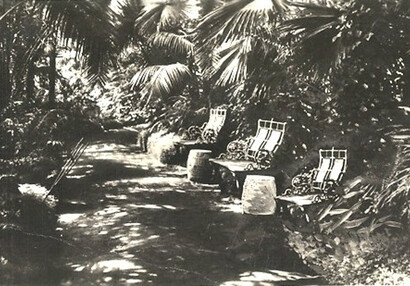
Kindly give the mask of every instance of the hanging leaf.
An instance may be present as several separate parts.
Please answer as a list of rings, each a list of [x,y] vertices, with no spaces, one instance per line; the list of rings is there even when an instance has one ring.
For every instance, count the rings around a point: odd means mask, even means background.
[[[334,204],[329,204],[320,214],[319,218],[318,216],[318,221],[321,221],[322,220],[328,215]]]
[[[337,223],[333,224],[331,228],[330,229],[331,233],[332,232],[337,228],[340,226],[350,218],[353,213],[352,209],[351,211],[350,209]]]
[[[331,216],[343,214],[349,211],[351,209],[335,209],[330,211],[329,210],[329,215]]]
[[[400,222],[394,221],[386,221],[383,223],[387,226],[395,228],[402,228],[402,224]]]
[[[141,35],[150,35],[157,32],[180,26],[181,24],[187,17],[185,11],[186,5],[186,1],[178,0],[174,0],[168,1],[162,0],[164,1],[156,1],[145,6],[142,12],[135,22],[135,28],[139,33]]]
[[[172,33],[166,32],[159,32],[154,34],[149,38],[149,42],[154,46],[161,49],[165,49],[179,55],[183,55],[187,56],[188,54],[193,53],[193,43],[189,41],[186,37]]]
[[[275,22],[284,13],[288,6],[287,1],[281,0],[233,0],[220,7],[208,14],[201,20],[196,29],[198,33],[197,39],[204,42],[208,42],[212,40],[217,40],[218,45],[226,42],[235,41],[244,37],[245,36],[254,35],[259,33],[260,28]]]
[[[368,217],[365,217],[357,219],[353,220],[350,220],[343,223],[343,227],[347,229],[357,228],[369,219]]]
[[[169,96],[172,91],[182,90],[188,83],[192,76],[191,72],[187,66],[180,63],[174,63],[176,64],[162,65],[150,66],[143,69],[136,73],[133,77],[131,81],[132,89],[144,87],[149,91],[150,97],[155,96],[153,97]]]

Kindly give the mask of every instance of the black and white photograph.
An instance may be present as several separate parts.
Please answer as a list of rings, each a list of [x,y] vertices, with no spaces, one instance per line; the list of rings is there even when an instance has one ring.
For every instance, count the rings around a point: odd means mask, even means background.
[[[13,286],[151,285],[170,286],[410,285],[410,0],[0,0],[0,285]]]

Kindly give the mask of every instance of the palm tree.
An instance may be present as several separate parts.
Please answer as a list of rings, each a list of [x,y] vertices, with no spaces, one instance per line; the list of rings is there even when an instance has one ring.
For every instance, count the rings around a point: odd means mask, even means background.
[[[116,16],[116,43],[120,50],[124,50],[126,48],[131,45],[137,45],[141,43],[141,39],[138,34],[138,31],[135,26],[135,23],[143,8],[142,0],[127,0],[120,4],[118,8],[120,12],[114,16]]]
[[[363,0],[329,2],[326,6],[313,3],[304,3],[292,4],[302,9],[301,13],[293,19],[284,22],[277,30],[289,36],[296,42],[295,54],[302,58],[306,66],[312,66],[324,73],[336,68],[346,59],[352,55],[357,48],[366,48],[370,45],[377,45],[379,52],[387,54],[383,49],[387,49],[393,39],[382,38],[382,34],[387,35],[392,32],[396,42],[393,47],[396,51],[394,57],[405,57],[409,45],[408,32],[410,22],[409,18],[408,1],[377,0],[375,1]],[[388,61],[395,60],[389,56]],[[389,24],[394,26],[387,28]]]
[[[240,39],[245,36],[254,35],[259,35],[265,31],[267,27],[274,23],[282,18],[288,6],[287,1],[283,0],[234,0],[227,3],[208,14],[201,20],[196,29],[199,33],[197,39],[201,38],[204,41],[216,41],[217,44],[220,44]]]
[[[222,6],[216,1],[207,4],[202,11],[205,15],[193,32],[196,33],[194,50],[189,32],[185,31],[187,26],[186,7],[184,1],[158,1],[150,5],[142,7],[140,1],[128,1],[122,6],[123,10],[120,27],[121,31],[127,31],[129,36],[121,36],[129,42],[132,39],[145,58],[148,70],[141,69],[133,78],[133,87],[142,89],[150,94],[146,98],[158,97],[157,92],[164,92],[168,94],[173,90],[172,86],[184,86],[180,84],[192,79],[194,75],[200,75],[203,83],[202,91],[207,94],[211,90],[209,80],[213,80],[222,86],[238,85],[243,87],[245,79],[253,78],[263,82],[246,86],[262,92],[278,85],[280,80],[260,77],[261,65],[254,64],[256,59],[264,59],[275,60],[276,48],[271,42],[276,41],[275,35],[270,32],[275,25],[277,20],[281,19],[288,6],[286,1],[280,0],[234,0]],[[187,68],[187,58],[194,54],[196,65],[200,67],[198,74],[192,68]],[[162,83],[168,86],[154,86],[159,83],[158,78],[168,79]],[[269,75],[282,76],[282,71],[275,70]],[[267,65],[268,69],[272,67],[277,68],[277,64]],[[140,12],[138,16],[129,12],[131,11]],[[162,49],[160,54],[156,53],[157,49]],[[216,9],[209,12],[212,7]],[[167,51],[164,56],[163,49]]]
[[[12,59],[11,51],[12,51],[13,30],[14,28],[12,24],[14,19],[13,12],[20,4],[11,2],[9,3],[3,3],[0,7],[1,14],[0,19],[0,72],[1,70],[0,79],[0,108],[4,108],[8,103],[11,96],[12,88],[12,77],[11,73]]]
[[[403,102],[409,102],[407,89],[409,85],[408,72],[410,63],[408,49],[410,45],[409,29],[410,25],[409,11],[404,1],[379,0],[375,1],[365,0],[352,0],[348,1],[338,1],[332,4],[322,5],[307,3],[297,5],[301,9],[299,15],[283,23],[277,30],[285,37],[291,40],[293,64],[297,70],[317,81],[323,83],[327,82],[328,88],[334,91],[344,90],[346,94],[336,104],[347,104],[341,112],[347,119],[347,114],[352,111],[352,103],[356,103],[356,108],[362,107],[371,110],[376,106],[384,109],[398,104],[397,97]]]
[[[108,68],[115,65],[115,53],[114,40],[113,36],[115,32],[112,20],[112,12],[110,8],[110,0],[105,0],[93,1],[89,0],[85,1],[52,1],[36,0],[36,4],[43,8],[42,15],[46,23],[45,30],[47,34],[54,35],[59,39],[64,40],[66,43],[70,41],[75,44],[76,50],[84,58],[90,80],[102,83],[106,80],[107,72]]]
[[[186,87],[193,75],[193,70],[189,67],[188,59],[193,51],[193,46],[187,34],[184,29],[184,24],[187,20],[185,2],[176,0],[174,1],[157,1],[150,5],[141,6],[138,1],[128,1],[121,7],[122,11],[118,27],[120,32],[124,32],[129,33],[119,37],[135,44],[143,56],[145,63],[134,76],[132,80],[132,88],[138,90],[143,94],[142,98],[148,105],[152,99],[180,93]],[[129,11],[141,11],[138,15],[131,15]]]
[[[228,87],[236,86],[235,91],[248,93],[248,97],[255,95],[259,96],[264,93],[273,91],[280,83],[283,71],[277,61],[277,51],[279,47],[275,33],[272,33],[273,29],[283,18],[288,7],[287,1],[277,0],[235,0],[226,3],[203,17],[197,27],[196,43],[198,47],[198,62],[203,71],[205,76],[215,80],[217,85]],[[269,74],[269,77],[263,77],[262,74]]]
[[[191,78],[192,74],[190,70],[187,66],[180,63],[172,63],[174,64],[160,65],[154,65],[146,67],[137,72],[131,80],[133,89],[143,86],[141,92],[143,95],[142,100],[144,100],[146,95],[146,104],[149,104],[152,98],[157,98],[163,96],[167,96],[173,93],[177,94],[183,90],[188,82]]]
[[[39,56],[44,57],[44,49],[47,43],[51,43],[48,54],[50,63],[49,72],[49,102],[53,105],[55,94],[56,71],[55,66],[55,59],[58,53],[57,46],[70,43],[75,45],[78,55],[84,59],[90,81],[103,83],[106,78],[108,69],[115,64],[115,52],[113,38],[114,28],[111,17],[111,12],[109,7],[110,1],[104,0],[98,1],[59,1],[33,0],[31,1],[15,1],[6,7],[2,6],[2,14],[0,18],[1,31],[0,40],[2,51],[0,63],[4,67],[0,83],[2,87],[2,96],[3,102],[7,102],[12,93],[22,93],[21,88],[11,88],[15,85],[19,86],[22,79],[20,74],[26,74],[26,93],[30,99],[33,94],[33,78],[36,71],[34,63]],[[12,46],[10,41],[15,34],[19,40],[18,45]],[[38,30],[32,31],[35,26]]]

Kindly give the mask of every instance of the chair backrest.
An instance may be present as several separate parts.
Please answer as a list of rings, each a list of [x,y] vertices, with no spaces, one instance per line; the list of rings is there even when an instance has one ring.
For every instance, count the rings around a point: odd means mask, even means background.
[[[313,183],[317,185],[321,186],[327,181],[340,182],[347,168],[347,149],[337,149],[331,148],[333,149],[319,149],[319,165],[313,179]]]
[[[209,119],[204,128],[204,132],[207,130],[212,129],[217,135],[225,124],[227,110],[223,108],[216,108],[210,110],[210,114]]]
[[[278,147],[282,143],[286,126],[286,123],[282,122],[278,122],[273,120],[258,120],[258,129],[255,136],[251,141],[246,154],[247,159],[255,159],[255,157],[258,152],[263,150],[273,154],[276,152]]]

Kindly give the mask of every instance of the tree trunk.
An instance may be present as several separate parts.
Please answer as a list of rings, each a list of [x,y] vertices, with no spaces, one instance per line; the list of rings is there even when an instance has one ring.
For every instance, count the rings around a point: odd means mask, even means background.
[[[6,38],[4,42],[4,46],[0,47],[3,51],[0,54],[1,57],[0,62],[0,108],[2,109],[7,106],[11,98],[12,87],[10,72],[10,64],[11,60],[10,57],[11,55],[10,42],[8,38]],[[8,27],[6,22],[1,28],[7,31]],[[6,36],[7,37],[7,33]]]
[[[48,101],[49,107],[50,109],[55,108],[56,100],[56,92],[55,94],[56,80],[57,75],[56,66],[56,59],[57,55],[56,48],[56,44],[54,40],[50,43],[49,60],[50,58],[49,71],[49,88]]]
[[[203,94],[206,94],[207,96],[208,104],[208,108],[211,109],[212,107],[212,101],[211,86],[209,81],[204,79],[202,87],[203,89]]]
[[[30,104],[34,101],[34,88],[35,66],[34,61],[30,61],[28,64],[26,80],[26,89],[27,99],[27,103]]]
[[[406,106],[410,106],[410,56],[406,56],[404,59],[405,68],[404,71],[403,79],[404,79],[403,98],[403,102]]]
[[[10,83],[9,70],[7,64],[7,62],[0,61],[0,109],[2,109],[6,106],[9,101],[10,97],[10,87],[9,89]]]

